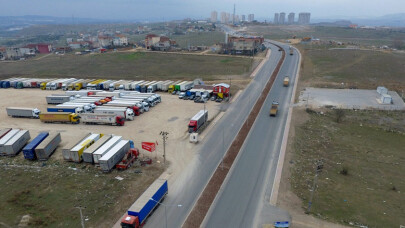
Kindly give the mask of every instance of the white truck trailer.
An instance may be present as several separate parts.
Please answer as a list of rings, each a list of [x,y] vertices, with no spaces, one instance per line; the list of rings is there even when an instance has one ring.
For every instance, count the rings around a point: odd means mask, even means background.
[[[36,108],[29,108],[11,107],[7,107],[6,109],[8,116],[15,117],[33,118],[39,118],[40,110]]]
[[[97,164],[99,163],[99,159],[105,154],[118,143],[122,140],[122,136],[114,136],[109,140],[102,146],[93,153],[93,161],[96,165]]]
[[[112,170],[116,164],[120,162],[128,151],[129,151],[130,147],[130,145],[129,140],[122,140],[118,143],[99,159],[100,168],[101,168],[103,172],[108,172]]]

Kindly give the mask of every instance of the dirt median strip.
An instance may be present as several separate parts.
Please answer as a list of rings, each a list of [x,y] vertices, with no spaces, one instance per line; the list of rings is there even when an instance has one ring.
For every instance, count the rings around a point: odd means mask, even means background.
[[[186,219],[183,225],[184,228],[189,228],[200,227],[201,224],[205,217],[221,186],[241,148],[256,118],[259,113],[280,69],[285,57],[285,51],[283,51],[282,56],[270,78],[262,92],[262,95],[258,99],[245,122],[232,143],[225,156],[223,160],[223,164],[220,164],[216,169],[213,175],[206,186],[196,203],[194,207]]]

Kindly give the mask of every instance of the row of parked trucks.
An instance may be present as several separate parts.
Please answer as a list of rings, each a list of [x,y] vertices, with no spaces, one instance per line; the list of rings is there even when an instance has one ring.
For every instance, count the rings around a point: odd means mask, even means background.
[[[31,160],[39,159],[40,160],[47,160],[57,148],[61,141],[60,133],[52,132],[40,132],[29,144],[28,142],[31,138],[30,134],[28,130],[16,129],[6,128],[8,129],[0,129],[0,155],[15,156],[22,150],[25,158]]]
[[[106,90],[111,91],[118,90],[137,91],[143,93],[153,93],[157,91],[166,91],[170,92],[177,91],[186,91],[194,87],[194,81],[174,81],[170,80],[162,81],[152,81],[138,80],[140,81],[125,80],[87,79],[66,78],[60,79],[50,79],[28,78],[12,78],[0,81],[0,88],[39,88],[43,90],[54,90],[61,89],[66,91],[68,90],[72,91],[73,90],[78,91],[83,89],[86,90]]]
[[[83,161],[87,163],[96,164],[104,172],[109,172],[119,164],[119,168],[128,168],[130,165],[139,154],[139,150],[135,148],[133,142],[130,140],[124,140],[122,136],[98,134],[99,133],[88,133],[77,142],[72,144],[69,144],[62,149],[62,153],[64,160],[78,163]],[[124,159],[129,157],[133,158],[132,160]]]

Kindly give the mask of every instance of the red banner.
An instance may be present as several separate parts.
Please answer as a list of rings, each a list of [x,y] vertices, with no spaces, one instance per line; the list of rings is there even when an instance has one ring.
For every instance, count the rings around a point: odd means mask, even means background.
[[[144,149],[150,152],[156,151],[155,150],[155,143],[149,142],[142,142],[142,149]]]

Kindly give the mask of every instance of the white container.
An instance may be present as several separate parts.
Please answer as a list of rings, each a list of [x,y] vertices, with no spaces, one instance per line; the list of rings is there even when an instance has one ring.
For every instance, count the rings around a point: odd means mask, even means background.
[[[130,144],[128,140],[122,140],[118,143],[109,151],[99,159],[100,168],[105,172],[109,172],[110,170],[114,168],[114,166],[122,160],[125,155],[125,153],[129,151],[130,147]]]
[[[94,163],[98,164],[99,163],[99,159],[105,154],[118,143],[121,141],[122,137],[123,136],[114,136],[102,146],[93,153],[93,159]]]
[[[28,130],[20,130],[17,134],[12,137],[8,142],[4,144],[4,150],[5,154],[10,156],[14,156],[19,152],[20,152],[30,139],[30,135]]]

